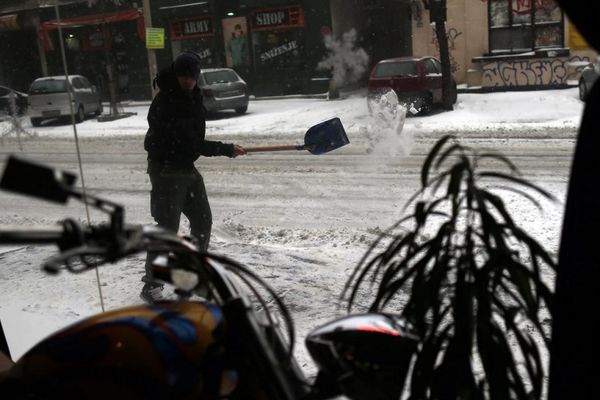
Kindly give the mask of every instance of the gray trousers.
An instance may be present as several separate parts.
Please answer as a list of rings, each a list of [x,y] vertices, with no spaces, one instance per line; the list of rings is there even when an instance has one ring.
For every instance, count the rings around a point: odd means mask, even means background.
[[[158,225],[174,232],[178,231],[182,212],[190,222],[191,233],[198,241],[200,250],[207,250],[209,244],[212,225],[212,216],[203,179],[197,169],[193,168],[188,171],[171,170],[164,168],[158,171],[150,167],[148,171],[152,187],[151,194],[151,214]],[[152,282],[151,262],[158,254],[149,251],[146,261],[146,275],[142,280],[148,283]]]

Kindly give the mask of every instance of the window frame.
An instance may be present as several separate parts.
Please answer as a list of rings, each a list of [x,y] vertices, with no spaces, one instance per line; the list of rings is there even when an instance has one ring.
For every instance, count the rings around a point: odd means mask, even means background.
[[[564,11],[560,9],[560,21],[553,22],[539,21],[536,22],[536,14],[537,8],[536,0],[530,0],[531,4],[531,11],[528,22],[524,23],[520,22],[514,22],[514,15],[513,8],[514,0],[497,0],[495,1],[507,3],[508,25],[495,27],[492,26],[492,6],[493,0],[489,0],[487,5],[488,17],[488,51],[490,55],[507,55],[547,49],[555,49],[559,48],[563,49],[565,44],[565,18]],[[536,46],[537,33],[539,29],[545,27],[558,27],[560,31],[560,44],[543,46]],[[529,28],[530,32],[529,46],[526,48],[517,48],[513,47],[514,40],[512,36],[516,30]],[[506,31],[510,32],[511,38],[510,37],[511,48],[507,49],[498,48],[494,48],[493,43],[493,32]],[[558,5],[557,0],[554,2]]]

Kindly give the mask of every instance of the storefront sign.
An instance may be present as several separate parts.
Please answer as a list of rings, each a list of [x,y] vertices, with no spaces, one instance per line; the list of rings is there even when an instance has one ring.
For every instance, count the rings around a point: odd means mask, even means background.
[[[17,30],[19,27],[17,20],[17,14],[12,14],[10,15],[0,16],[0,31],[15,30]]]
[[[170,32],[173,40],[179,40],[191,38],[195,38],[213,36],[214,32],[212,20],[210,16],[196,16],[198,17],[180,18],[173,18],[169,20]]]
[[[146,31],[146,48],[151,49],[164,49],[164,43],[165,35],[164,28],[146,28],[145,33]]]
[[[260,55],[260,61],[264,63],[266,61],[272,59],[281,55],[292,51],[298,49],[298,45],[296,41],[291,41],[279,46],[271,49],[265,52]]]
[[[284,7],[256,10],[251,13],[252,30],[255,31],[290,28],[303,27],[304,25],[304,14],[303,9],[299,6],[292,6],[288,7]]]

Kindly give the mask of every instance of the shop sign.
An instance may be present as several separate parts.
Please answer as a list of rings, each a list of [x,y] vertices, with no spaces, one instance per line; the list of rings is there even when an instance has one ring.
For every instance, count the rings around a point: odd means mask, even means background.
[[[303,9],[299,6],[289,6],[285,7],[273,8],[257,10],[253,11],[251,15],[251,21],[252,23],[251,30],[256,31],[278,29],[295,28],[304,26],[304,14]]]
[[[265,62],[281,55],[298,49],[297,41],[293,40],[277,47],[268,50],[264,52],[260,55],[260,61],[264,63]]]
[[[196,16],[198,17],[180,18],[173,18],[169,20],[170,31],[172,40],[178,40],[194,38],[214,36],[214,32],[212,20],[210,16]]]
[[[0,16],[0,31],[15,30],[19,28],[17,20],[17,14],[12,14],[10,15]]]
[[[165,35],[164,28],[149,28],[149,27],[145,29],[146,35],[146,49],[164,49],[164,43]]]

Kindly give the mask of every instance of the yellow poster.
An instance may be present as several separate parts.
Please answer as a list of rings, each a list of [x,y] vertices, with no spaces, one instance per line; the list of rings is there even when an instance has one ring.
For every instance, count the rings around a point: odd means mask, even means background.
[[[146,47],[149,49],[164,49],[164,43],[165,35],[164,28],[146,28]]]
[[[586,41],[576,28],[575,25],[569,22],[569,45],[570,49],[575,50],[587,50],[591,49],[590,45]]]

